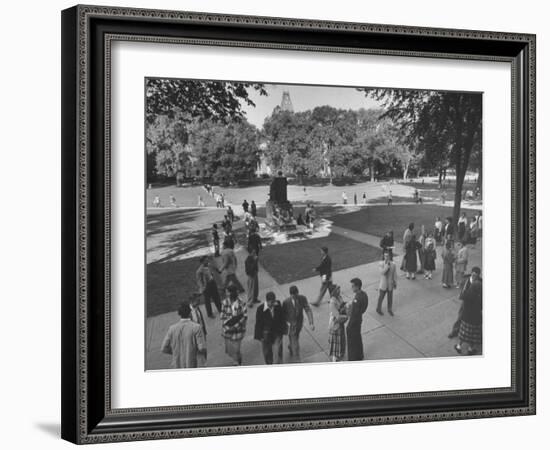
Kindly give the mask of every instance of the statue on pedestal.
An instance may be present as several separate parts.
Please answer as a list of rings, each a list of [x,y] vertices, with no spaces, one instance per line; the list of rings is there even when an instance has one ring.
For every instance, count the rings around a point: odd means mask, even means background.
[[[286,177],[285,178],[280,170],[277,175],[271,182],[269,194],[269,199],[266,205],[266,216],[268,225],[273,228],[284,231],[296,229],[296,224],[293,215],[293,208],[287,197],[287,189],[288,183]]]

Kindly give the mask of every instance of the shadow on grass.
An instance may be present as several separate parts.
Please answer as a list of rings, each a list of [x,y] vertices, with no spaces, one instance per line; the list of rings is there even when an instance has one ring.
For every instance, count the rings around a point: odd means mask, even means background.
[[[147,236],[150,236],[168,231],[172,227],[195,220],[200,214],[201,210],[197,208],[198,209],[193,209],[171,210],[147,216],[146,229]]]
[[[332,269],[335,271],[373,262],[380,258],[380,249],[356,241],[336,234],[330,234],[329,236],[321,238],[305,240],[265,247],[262,251],[260,258],[263,266],[278,283],[283,284],[311,277],[319,273],[313,270],[320,262],[321,257],[320,248],[326,245],[332,260]]]
[[[182,260],[162,263],[152,263],[147,265],[146,282],[147,282],[146,313],[148,317],[175,311],[178,307],[179,303],[189,298],[190,295],[198,291],[198,287],[195,280],[195,273],[200,264],[200,256],[188,258]],[[212,266],[212,272],[218,286],[222,286],[221,278],[217,271],[214,263]]]
[[[365,208],[355,212],[329,217],[335,225],[352,230],[370,234],[381,237],[388,231],[394,231],[395,240],[400,241],[404,230],[411,222],[415,224],[415,231],[418,236],[422,224],[425,226],[426,231],[433,231],[436,216],[442,218],[452,215],[453,208],[439,205],[400,205],[388,207],[384,205]],[[478,211],[467,209],[462,209],[469,217]]]

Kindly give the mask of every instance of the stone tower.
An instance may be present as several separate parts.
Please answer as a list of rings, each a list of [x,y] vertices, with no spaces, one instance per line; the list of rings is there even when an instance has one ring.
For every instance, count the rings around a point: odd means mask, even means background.
[[[280,107],[282,111],[294,112],[292,103],[290,97],[289,91],[284,90],[283,93],[282,97],[281,106]]]

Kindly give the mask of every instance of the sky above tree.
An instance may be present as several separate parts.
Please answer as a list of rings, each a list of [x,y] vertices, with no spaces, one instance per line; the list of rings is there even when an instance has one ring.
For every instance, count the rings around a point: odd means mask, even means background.
[[[362,108],[368,109],[377,107],[378,101],[366,97],[363,93],[357,91],[355,87],[308,86],[304,85],[265,84],[264,87],[268,94],[267,96],[261,96],[255,91],[249,88],[249,96],[256,106],[251,106],[241,102],[242,109],[250,123],[261,129],[265,119],[271,115],[275,107],[280,105],[283,93],[285,90],[289,91],[291,99],[295,112],[301,112],[314,109],[316,107],[328,105],[338,109],[347,109],[358,110]]]

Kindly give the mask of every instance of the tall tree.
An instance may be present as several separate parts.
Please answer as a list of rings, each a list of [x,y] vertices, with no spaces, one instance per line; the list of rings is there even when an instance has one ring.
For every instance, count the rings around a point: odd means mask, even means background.
[[[435,91],[418,91],[398,89],[370,89],[364,88],[363,92],[382,103],[386,111],[381,117],[390,117],[404,132],[420,141],[428,142],[433,152],[441,151],[450,166],[454,168],[456,175],[456,183],[454,199],[453,222],[457,222],[460,211],[464,178],[470,164],[470,157],[474,149],[481,146],[482,96],[477,93]]]
[[[251,92],[257,92],[261,95],[268,95],[261,83],[249,83],[172,79],[151,79],[146,80],[146,146],[148,155],[148,180],[157,175],[168,177],[182,174],[186,165],[190,163],[189,153],[186,149],[188,142],[189,128],[195,120],[208,120],[213,122],[228,123],[244,120],[243,105],[255,106],[250,96]],[[154,164],[155,168],[150,168],[149,164]]]
[[[191,128],[189,143],[193,156],[197,161],[197,165],[208,172],[216,181],[224,182],[235,181],[253,177],[259,160],[258,153],[259,134],[257,128],[245,121],[235,122],[228,124],[222,124],[210,121],[200,121]]]

